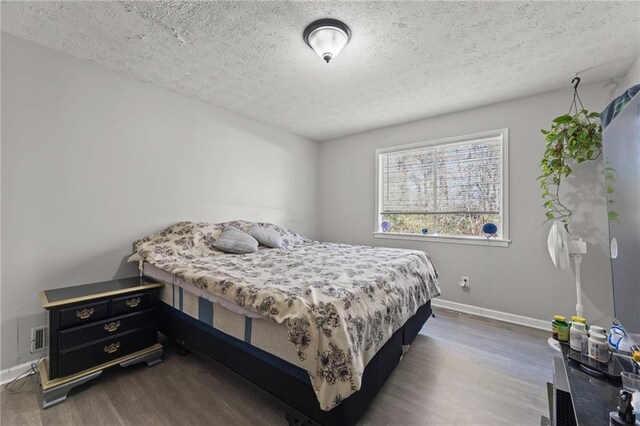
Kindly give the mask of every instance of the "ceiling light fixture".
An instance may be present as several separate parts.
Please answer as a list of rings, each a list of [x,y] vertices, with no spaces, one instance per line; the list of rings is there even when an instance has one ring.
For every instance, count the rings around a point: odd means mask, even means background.
[[[320,19],[309,24],[305,29],[303,35],[304,41],[322,58],[328,63],[337,56],[350,40],[351,32],[348,26],[339,20],[331,19]]]

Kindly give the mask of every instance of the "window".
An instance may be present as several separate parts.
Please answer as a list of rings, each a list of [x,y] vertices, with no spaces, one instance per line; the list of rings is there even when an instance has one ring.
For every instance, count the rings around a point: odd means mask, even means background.
[[[476,134],[385,149],[376,151],[377,169],[377,187],[376,236],[386,238],[407,236],[464,242],[488,243],[481,229],[485,223],[492,222],[498,226],[497,238],[490,240],[504,246],[508,243],[507,190],[508,128]],[[388,232],[382,232],[381,225],[385,220],[391,224]]]

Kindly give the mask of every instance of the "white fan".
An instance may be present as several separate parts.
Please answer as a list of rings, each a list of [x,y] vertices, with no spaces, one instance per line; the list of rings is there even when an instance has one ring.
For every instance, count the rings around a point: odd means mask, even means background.
[[[581,268],[582,255],[587,254],[587,244],[581,239],[570,239],[563,223],[559,221],[555,221],[551,227],[547,241],[549,253],[555,266],[560,269],[565,270],[570,268],[570,258],[574,258],[576,283],[576,291],[577,295],[576,314],[583,317],[583,308],[581,300],[581,276],[580,272]]]

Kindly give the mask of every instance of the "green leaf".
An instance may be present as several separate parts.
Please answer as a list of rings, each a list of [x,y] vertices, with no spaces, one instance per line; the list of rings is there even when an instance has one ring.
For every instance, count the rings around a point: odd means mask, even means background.
[[[572,122],[573,118],[571,115],[561,115],[563,116],[559,116],[554,119],[553,118],[553,122],[559,124]]]

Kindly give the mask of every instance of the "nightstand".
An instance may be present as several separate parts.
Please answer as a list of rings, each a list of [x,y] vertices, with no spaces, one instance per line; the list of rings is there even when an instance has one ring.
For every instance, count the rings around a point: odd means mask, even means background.
[[[158,342],[158,316],[157,311],[158,289],[163,285],[143,278],[128,278],[89,284],[42,291],[40,295],[43,308],[48,311],[48,356],[38,364],[43,392],[43,408],[48,408],[64,401],[71,389],[99,376],[104,369],[117,365],[126,366],[145,361],[150,367],[162,361],[163,348]]]

